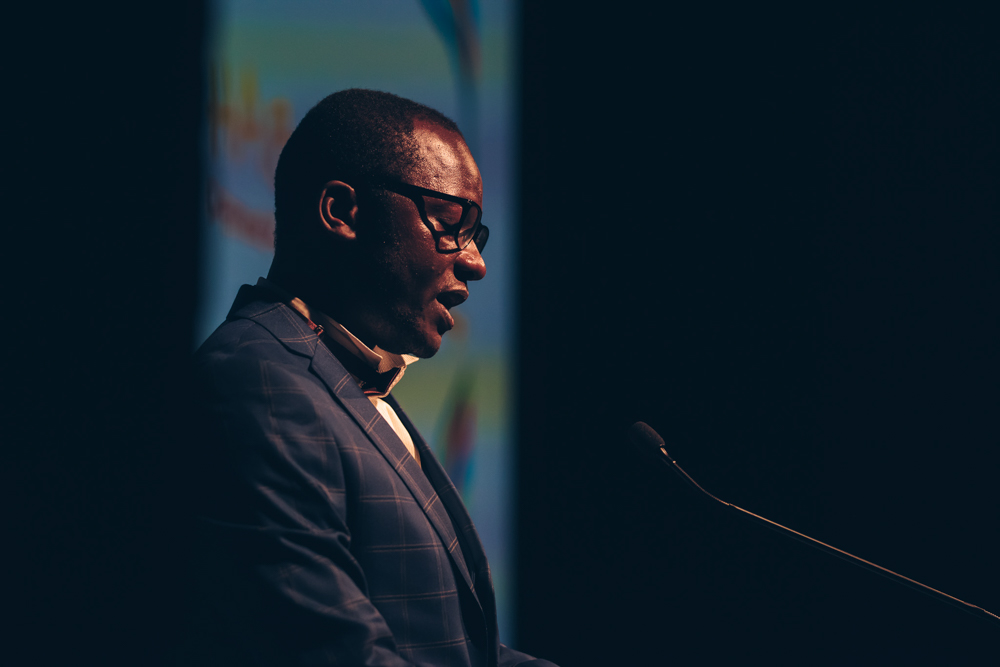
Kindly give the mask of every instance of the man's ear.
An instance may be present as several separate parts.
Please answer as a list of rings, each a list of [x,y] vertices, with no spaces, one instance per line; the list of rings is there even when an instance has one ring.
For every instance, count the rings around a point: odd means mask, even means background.
[[[325,184],[320,197],[319,206],[320,217],[325,230],[346,240],[352,240],[356,237],[357,197],[354,188],[342,181],[334,180]]]

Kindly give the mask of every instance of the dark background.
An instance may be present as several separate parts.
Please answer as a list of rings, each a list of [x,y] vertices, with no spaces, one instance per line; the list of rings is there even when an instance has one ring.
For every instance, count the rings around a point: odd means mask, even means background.
[[[521,647],[565,665],[642,664],[971,664],[997,654],[999,628],[714,508],[632,450],[625,435],[631,422],[645,420],[665,437],[668,451],[708,490],[731,502],[992,611],[1000,608],[997,562],[998,380],[998,240],[997,47],[985,17],[947,9],[794,14],[750,8],[644,12],[631,6],[578,13],[565,3],[524,4],[521,228],[519,634]]]
[[[69,6],[47,4],[9,15],[11,42],[20,51],[7,61],[10,70],[7,129],[13,151],[5,184],[6,351],[5,402],[4,461],[6,504],[3,601],[7,619],[0,663],[12,665],[168,665],[183,617],[184,541],[180,535],[189,500],[181,462],[192,442],[189,369],[195,312],[201,196],[205,178],[203,160],[206,8],[201,0],[184,0],[143,9],[124,2]]]
[[[997,45],[986,16],[953,11],[796,14],[718,8],[645,13],[634,6],[526,2],[523,11],[519,451],[519,646],[562,664],[970,664],[996,653],[997,629],[947,606],[716,510],[640,457],[626,442],[626,429],[644,419],[665,436],[669,450],[707,489],[732,502],[995,612],[1000,606],[1000,584],[995,573],[998,371],[998,150]],[[123,3],[10,17],[24,46],[14,60],[6,267],[8,378],[8,550],[14,557],[3,589],[15,618],[12,664],[166,664],[183,614],[183,541],[176,538],[186,501],[176,454],[190,441],[188,370],[196,294],[203,135],[205,6],[191,0],[144,14]]]

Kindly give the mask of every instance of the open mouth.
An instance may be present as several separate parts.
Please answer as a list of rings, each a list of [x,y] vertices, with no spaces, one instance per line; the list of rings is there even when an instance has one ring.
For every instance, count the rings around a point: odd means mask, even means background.
[[[468,293],[464,291],[456,290],[443,292],[436,297],[436,300],[443,305],[446,309],[450,309],[464,302],[468,297]]]

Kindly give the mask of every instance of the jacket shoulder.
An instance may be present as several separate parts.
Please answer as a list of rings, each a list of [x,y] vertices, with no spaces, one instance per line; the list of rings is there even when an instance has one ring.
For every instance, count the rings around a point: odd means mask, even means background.
[[[275,379],[280,376],[286,381],[311,387],[318,383],[310,370],[317,337],[307,329],[303,332],[287,327],[283,330],[256,317],[227,320],[195,351],[195,368],[198,379],[205,389],[213,389],[224,394],[234,390],[239,391],[239,386],[255,385],[262,381],[261,374],[268,375]],[[283,324],[284,314],[275,312],[279,324]]]
[[[196,361],[199,365],[223,357],[235,355],[249,355],[253,357],[280,357],[286,354],[312,358],[319,340],[303,319],[288,306],[282,303],[256,301],[238,310],[234,309],[225,322],[219,326],[199,348],[195,354]]]

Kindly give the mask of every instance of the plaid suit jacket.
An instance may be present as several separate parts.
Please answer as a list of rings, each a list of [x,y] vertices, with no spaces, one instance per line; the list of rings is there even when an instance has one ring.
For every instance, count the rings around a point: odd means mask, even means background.
[[[288,665],[550,665],[499,644],[490,569],[478,535],[455,487],[397,404],[391,402],[412,436],[423,463],[422,469],[345,369],[298,313],[260,289],[244,284],[228,318],[196,353],[206,436],[199,455],[196,615],[185,663]]]

